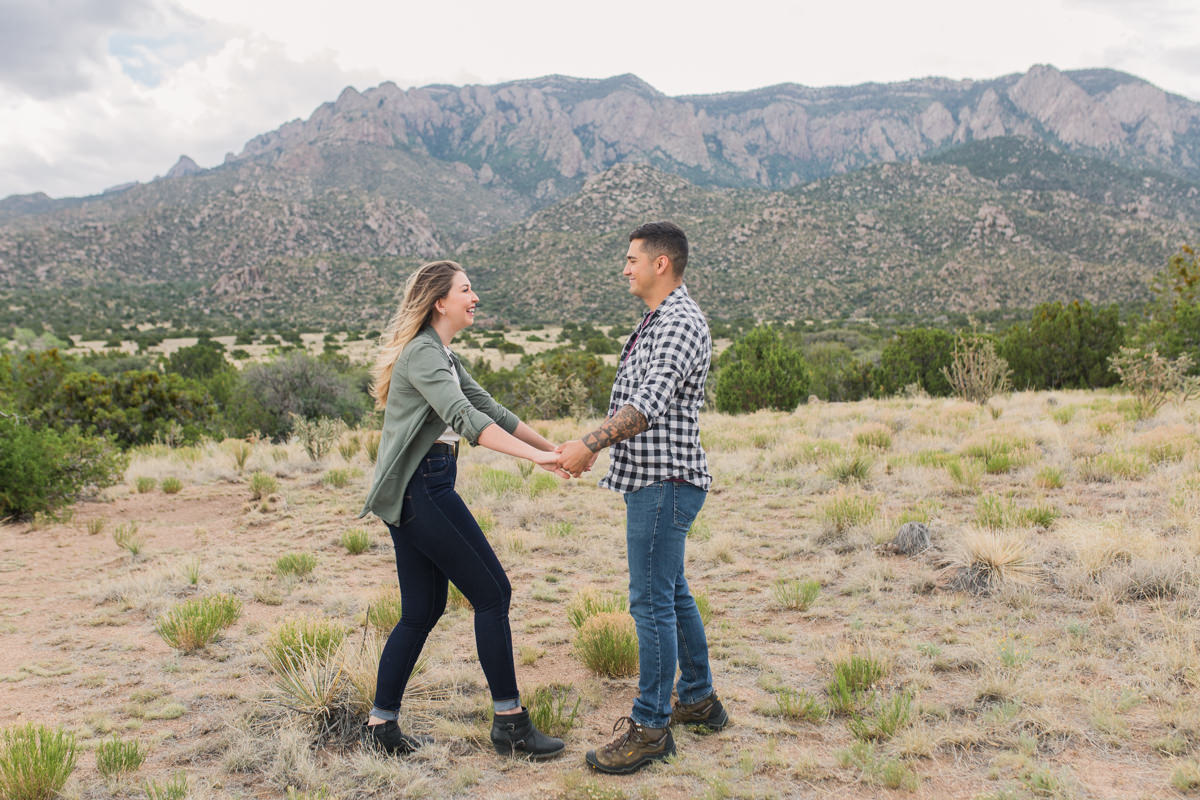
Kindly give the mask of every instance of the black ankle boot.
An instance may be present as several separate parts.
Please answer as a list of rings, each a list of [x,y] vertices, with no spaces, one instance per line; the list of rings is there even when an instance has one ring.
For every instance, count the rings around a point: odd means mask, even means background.
[[[527,709],[523,707],[518,714],[495,714],[491,734],[491,740],[497,752],[502,755],[520,756],[537,761],[553,758],[561,753],[565,746],[563,740],[548,736],[538,731],[531,721]]]
[[[376,746],[390,754],[405,755],[410,754],[418,748],[433,742],[431,737],[408,734],[402,731],[396,722],[390,720],[380,724],[367,727],[367,734],[370,741]]]

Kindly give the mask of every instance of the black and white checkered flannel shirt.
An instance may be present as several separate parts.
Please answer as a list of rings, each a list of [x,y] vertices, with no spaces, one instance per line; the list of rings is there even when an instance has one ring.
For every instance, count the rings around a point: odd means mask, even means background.
[[[707,491],[713,482],[700,441],[699,412],[705,398],[705,384],[710,365],[712,349],[709,327],[700,309],[682,285],[672,291],[653,312],[647,312],[637,330],[625,344],[610,398],[609,417],[628,404],[643,414],[651,426],[639,435],[612,445],[609,471],[598,485],[622,492],[636,491],[655,482],[672,479],[685,481]]]

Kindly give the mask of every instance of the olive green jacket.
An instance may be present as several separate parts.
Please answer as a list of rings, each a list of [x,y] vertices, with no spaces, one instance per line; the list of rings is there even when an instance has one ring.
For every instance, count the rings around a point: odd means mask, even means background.
[[[425,326],[404,348],[393,367],[373,481],[360,517],[373,513],[392,525],[400,525],[405,490],[420,461],[448,426],[474,445],[483,429],[494,422],[511,434],[520,422],[515,415],[496,402],[465,370],[456,356],[448,355],[439,336],[431,326]]]

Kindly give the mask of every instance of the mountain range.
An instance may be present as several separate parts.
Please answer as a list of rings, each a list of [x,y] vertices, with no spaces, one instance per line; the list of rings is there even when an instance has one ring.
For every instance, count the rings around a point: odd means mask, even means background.
[[[631,74],[598,81],[555,76],[490,86],[348,89],[308,117],[255,137],[216,168],[203,169],[185,155],[162,178],[85,198],[54,199],[37,194],[0,199],[0,324],[48,323],[58,329],[154,323],[172,327],[280,323],[322,326],[374,326],[387,316],[404,273],[423,260],[448,255],[468,266],[493,320],[546,322],[627,316],[633,312],[619,275],[627,231],[647,218],[675,218],[694,239],[688,285],[713,316],[782,319],[1020,309],[1050,299],[1133,302],[1146,297],[1147,280],[1181,244],[1200,242],[1200,105],[1122,72],[1034,67],[1025,73],[983,81],[934,79],[818,89],[788,84],[739,93],[668,98]]]

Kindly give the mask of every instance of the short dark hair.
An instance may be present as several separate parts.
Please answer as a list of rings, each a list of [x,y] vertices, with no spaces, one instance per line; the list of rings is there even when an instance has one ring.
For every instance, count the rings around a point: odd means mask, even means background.
[[[629,234],[629,241],[641,240],[649,253],[655,258],[663,254],[667,255],[672,265],[674,276],[681,277],[688,261],[688,243],[686,235],[680,227],[671,222],[662,221],[643,224]]]

